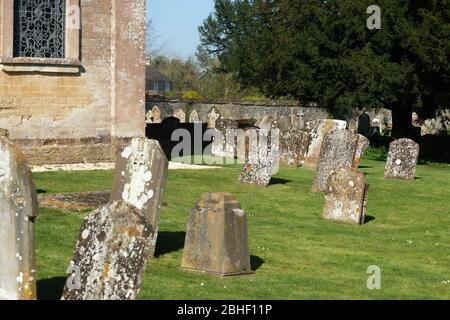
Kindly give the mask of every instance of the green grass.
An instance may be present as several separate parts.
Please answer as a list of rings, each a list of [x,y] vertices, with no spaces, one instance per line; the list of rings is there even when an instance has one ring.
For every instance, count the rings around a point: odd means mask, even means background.
[[[322,220],[323,196],[310,192],[314,172],[306,169],[282,168],[271,186],[264,188],[241,185],[237,183],[240,168],[232,165],[220,170],[194,171],[170,171],[164,200],[169,204],[163,209],[156,257],[148,262],[140,299],[450,299],[450,284],[444,284],[450,277],[450,166],[418,166],[418,178],[414,183],[383,180],[384,162],[364,160],[361,169],[366,172],[370,187],[367,215],[373,219],[363,226],[355,226],[329,223]],[[205,191],[226,191],[235,195],[248,215],[250,251],[256,273],[249,277],[221,279],[179,271],[189,210]],[[55,210],[41,209],[37,224],[37,242],[38,290],[41,299],[59,299],[65,280],[65,273],[73,252],[81,220],[85,214],[71,214]],[[112,172],[78,172],[74,173],[48,173],[35,175],[37,187],[43,193],[102,190],[111,187]],[[367,268],[373,264],[382,269],[382,290],[367,290]]]

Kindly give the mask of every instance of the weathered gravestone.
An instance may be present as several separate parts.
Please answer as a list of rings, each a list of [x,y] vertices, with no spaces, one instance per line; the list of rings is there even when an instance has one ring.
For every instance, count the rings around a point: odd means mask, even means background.
[[[143,213],[153,227],[154,231],[152,241],[154,249],[157,239],[163,193],[166,182],[168,170],[168,161],[158,141],[141,138],[135,138],[122,152],[117,158],[115,173],[110,201],[118,201],[122,200],[134,206]],[[154,252],[151,252],[152,257]]]
[[[208,113],[207,118],[207,125],[208,129],[212,129],[216,128],[216,124],[217,120],[222,116],[220,114],[215,107]]]
[[[319,161],[317,165],[313,188],[313,192],[326,192],[328,179],[333,171],[337,171],[342,168],[353,166],[355,156],[358,143],[358,135],[348,130],[337,130],[325,136],[323,142]]]
[[[285,116],[281,116],[281,117],[276,116],[273,121],[271,129],[278,129],[281,131],[285,131],[285,132],[291,129],[292,128],[291,123],[291,119]]]
[[[280,131],[280,164],[293,167],[298,167],[303,165],[306,154],[308,149],[310,138],[309,134],[304,131],[296,129],[290,129],[289,131]]]
[[[346,121],[336,120],[332,120],[329,119],[321,121],[317,124],[312,123],[310,126],[309,122],[307,129],[310,133],[311,139],[307,154],[305,160],[304,166],[310,168],[314,168],[316,167],[320,157],[320,153],[322,148],[323,140],[325,136],[333,131],[340,130],[345,130],[348,125]]]
[[[20,150],[4,138],[0,138],[0,300],[36,300],[36,275],[34,241],[34,221],[37,215],[37,196],[31,172],[26,163],[25,157]]]
[[[370,140],[368,139],[364,136],[360,134],[358,136],[358,142],[357,149],[355,155],[354,162],[353,164],[354,168],[358,168],[360,164],[361,160],[364,155],[365,152],[370,145]]]
[[[181,124],[186,122],[186,114],[182,109],[178,109],[178,111],[177,109],[175,113],[174,111],[174,117],[179,119]]]
[[[385,179],[394,179],[409,180],[413,181],[415,178],[418,159],[420,150],[420,146],[412,140],[408,139],[402,139],[394,141],[390,144],[389,153],[385,170]]]
[[[190,114],[189,119],[189,123],[201,123],[201,121],[200,121],[198,112],[195,110],[193,110]]]
[[[238,155],[237,154],[236,146],[238,146],[234,138],[233,141],[227,140],[227,133],[233,132],[238,129],[239,125],[237,121],[233,120],[221,118],[217,120],[216,125],[217,135],[221,135],[214,138],[212,146],[212,154],[215,156],[233,158]]]
[[[245,214],[240,205],[232,195],[225,193],[205,193],[190,214],[187,229],[185,244],[181,266],[183,270],[203,273],[225,277],[230,276],[244,275],[252,273],[248,245],[248,237],[247,222]]]
[[[271,130],[272,128],[273,122],[272,117],[268,116],[264,116],[263,118],[255,123],[255,126],[263,130]]]
[[[365,216],[368,190],[368,186],[365,181],[365,174],[354,168],[341,168],[341,169],[331,174],[328,181],[328,186],[325,197],[325,203],[323,216],[327,220],[346,223],[361,224],[365,223]]]
[[[68,269],[70,274],[63,292],[62,300],[134,300],[139,292],[146,264],[154,249],[154,243],[152,243],[153,227],[137,208],[123,201],[118,201],[109,204],[94,211],[83,221],[79,238],[73,259]]]
[[[269,132],[266,130],[261,130],[251,129],[246,132],[247,135],[246,148],[248,148],[248,155],[239,179],[241,183],[258,185],[263,186],[269,186],[273,174],[275,174],[278,168],[279,162],[279,130],[272,130]]]

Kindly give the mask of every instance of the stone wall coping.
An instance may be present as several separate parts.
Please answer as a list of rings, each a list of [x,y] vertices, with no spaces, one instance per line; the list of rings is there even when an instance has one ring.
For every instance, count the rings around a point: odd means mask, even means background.
[[[147,100],[156,103],[185,103],[204,104],[227,105],[257,106],[277,107],[281,106],[298,107],[303,107],[300,103],[296,101],[250,101],[252,100],[244,101],[232,101],[210,100],[203,100],[199,99],[194,100],[188,99],[156,99],[151,97],[147,97]]]

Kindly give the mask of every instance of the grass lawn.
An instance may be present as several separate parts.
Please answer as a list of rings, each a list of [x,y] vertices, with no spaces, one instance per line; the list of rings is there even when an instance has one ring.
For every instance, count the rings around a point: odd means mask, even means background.
[[[163,209],[157,248],[156,258],[149,261],[139,299],[450,299],[450,165],[419,166],[417,180],[413,183],[383,180],[384,161],[364,160],[360,169],[366,172],[370,187],[367,213],[370,221],[362,227],[329,223],[322,220],[323,195],[310,193],[314,171],[303,169],[282,168],[270,187],[264,188],[241,185],[237,183],[240,167],[230,166],[220,170],[192,171],[170,171],[164,200],[169,205]],[[248,277],[224,279],[185,273],[179,270],[189,210],[205,191],[225,191],[234,194],[248,215],[250,251],[255,275]],[[87,214],[71,213],[41,208],[36,224],[38,291],[40,299],[59,299],[65,282],[65,272],[72,257],[82,218]],[[77,172],[73,173],[35,173],[36,188],[43,193],[107,190],[111,186],[112,172]],[[367,268],[372,265],[380,266],[382,273],[382,290],[367,290]]]

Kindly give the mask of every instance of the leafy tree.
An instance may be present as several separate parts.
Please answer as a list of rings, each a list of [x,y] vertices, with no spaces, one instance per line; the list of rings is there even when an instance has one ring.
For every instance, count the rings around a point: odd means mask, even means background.
[[[380,30],[369,30],[366,23],[369,16],[366,9],[373,4],[371,0],[216,0],[214,13],[207,18],[199,29],[203,50],[217,56],[224,72],[232,72],[244,87],[257,87],[267,95],[272,97],[289,96],[299,100],[305,105],[315,104],[326,109],[337,117],[356,108],[377,108],[384,107],[392,110],[394,123],[393,134],[397,138],[411,135],[411,115],[413,108],[423,117],[431,115],[439,108],[450,106],[450,0],[378,0],[377,4],[382,10],[382,26]]]
[[[198,86],[198,66],[196,62],[193,58],[189,58],[185,59],[176,57],[168,57],[159,55],[151,59],[150,65],[158,70],[170,78],[173,82],[173,90],[180,92],[188,91],[197,90]]]

